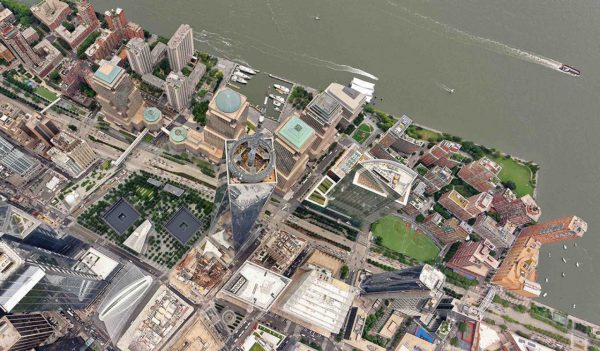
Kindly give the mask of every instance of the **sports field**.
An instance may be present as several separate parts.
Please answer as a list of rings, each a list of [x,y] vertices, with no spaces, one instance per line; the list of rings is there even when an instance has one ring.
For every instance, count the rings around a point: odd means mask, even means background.
[[[415,231],[409,224],[394,216],[385,216],[372,225],[371,232],[376,236],[382,238],[382,245],[392,250],[414,258],[420,261],[425,261],[433,259],[438,255],[440,250],[430,238],[419,230]]]

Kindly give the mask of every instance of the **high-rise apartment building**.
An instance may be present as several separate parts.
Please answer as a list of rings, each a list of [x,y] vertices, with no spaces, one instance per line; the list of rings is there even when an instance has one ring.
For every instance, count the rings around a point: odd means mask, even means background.
[[[504,249],[510,247],[516,238],[515,233],[517,226],[509,221],[502,224],[499,223],[491,217],[481,213],[477,218],[473,226],[473,231],[480,236],[493,244],[498,249]]]
[[[512,292],[525,297],[539,297],[541,290],[541,285],[535,281],[536,277],[536,270],[539,260],[539,251],[541,247],[541,243],[531,236],[519,236],[504,259],[493,279],[492,282]]]
[[[134,38],[128,41],[127,48],[127,55],[129,63],[133,71],[141,75],[151,73],[153,68],[151,52],[149,46],[144,39],[138,38]]]
[[[560,218],[533,225],[525,228],[521,231],[520,236],[530,236],[544,244],[579,238],[583,236],[587,230],[588,224],[578,216],[566,216]]]
[[[27,66],[30,67],[41,64],[43,59],[37,54],[27,42],[18,28],[12,25],[6,25],[1,30],[1,37],[4,42],[11,50],[15,56]]]
[[[11,351],[29,351],[39,346],[48,340],[48,338],[55,332],[50,323],[44,318],[42,314],[36,313],[30,314],[12,314],[0,318],[0,350]]]
[[[12,243],[0,240],[0,262],[4,262],[0,271],[0,309],[6,313],[56,310],[60,308],[64,309],[68,307],[78,309],[87,307],[105,287],[106,283],[101,277],[82,266],[77,265],[78,261],[71,258],[35,248],[22,244]]]
[[[457,175],[464,181],[480,192],[484,192],[492,190],[500,183],[498,176],[502,168],[499,164],[486,157],[471,162],[461,167]]]
[[[498,268],[500,263],[492,254],[494,247],[488,240],[476,242],[472,241],[463,242],[455,253],[451,260],[447,262],[447,267],[452,269],[456,272],[470,279],[485,279],[490,272]]]
[[[134,85],[128,74],[120,67],[115,65],[110,62],[102,60],[98,69],[88,80],[93,89],[97,92],[96,98],[102,107],[103,112],[109,120],[128,129],[133,129],[131,119],[138,111],[142,107],[143,101],[140,92]]]
[[[459,219],[463,221],[467,221],[486,211],[491,207],[492,195],[488,193],[482,193],[466,198],[455,190],[448,191],[450,192],[445,193],[439,198],[438,203]]]
[[[307,106],[301,114],[301,119],[311,127],[315,131],[316,139],[311,146],[309,151],[311,158],[318,158],[333,143],[337,125],[342,118],[343,110],[342,106],[334,96],[326,91],[316,96]]]
[[[443,140],[439,142],[431,148],[422,156],[420,160],[424,165],[428,166],[433,165],[437,165],[441,167],[446,167],[451,169],[458,165],[460,162],[453,159],[452,160],[452,156],[460,151],[461,145],[458,143],[447,140]]]
[[[126,18],[124,9],[118,8],[115,9],[107,10],[104,14],[105,21],[107,22],[108,28],[112,31],[116,32],[119,40],[128,40],[134,38],[139,38],[144,39],[144,34],[143,29],[137,23],[129,22]]]
[[[215,95],[209,104],[207,114],[207,122],[204,131],[204,138],[207,143],[223,153],[224,149],[225,141],[231,139],[238,139],[245,130],[248,114],[249,104],[246,97],[235,91],[229,88],[221,88]]]
[[[392,299],[391,305],[397,310],[411,316],[417,316],[421,314],[423,310],[429,310],[435,307],[443,295],[442,289],[445,282],[445,277],[443,273],[428,264],[395,271],[382,273],[368,276],[361,282],[360,286],[362,293],[365,297],[387,299]]]
[[[426,217],[422,224],[423,228],[433,235],[444,244],[454,243],[453,242],[465,240],[472,231],[472,228],[465,222],[458,221],[456,218],[444,219],[439,213],[435,212]]]
[[[441,167],[437,165],[427,171],[423,177],[427,186],[425,191],[429,194],[432,194],[440,190],[451,183],[454,178],[452,172],[449,168],[445,167]]]
[[[288,119],[277,128],[275,132],[275,150],[277,158],[277,167],[278,179],[277,192],[281,194],[287,193],[293,185],[297,183],[300,178],[304,173],[309,158],[308,151],[309,147],[314,141],[316,137],[313,129],[296,115],[291,115]]]
[[[194,53],[194,40],[192,27],[186,24],[182,24],[173,35],[167,44],[167,52],[170,65],[172,71],[179,72],[182,70],[191,59]]]
[[[541,209],[532,197],[528,194],[518,198],[516,196],[509,188],[498,191],[494,195],[492,205],[493,209],[501,215],[501,223],[509,222],[517,226],[523,225],[538,221],[541,215]]]

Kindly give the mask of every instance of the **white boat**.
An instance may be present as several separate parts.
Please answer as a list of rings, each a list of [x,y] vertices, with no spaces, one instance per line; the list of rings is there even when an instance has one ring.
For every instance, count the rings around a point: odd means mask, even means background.
[[[273,105],[277,107],[278,107],[282,106],[282,103],[281,102],[277,100],[273,100]]]
[[[545,293],[541,296],[545,297],[549,294],[547,293]]]
[[[577,247],[577,243],[573,243],[574,247]]]
[[[248,82],[244,79],[235,75],[234,74],[231,78],[232,81],[242,84],[247,84]]]
[[[567,261],[563,256],[562,260],[565,264]]]
[[[573,309],[577,308],[576,307],[576,304],[573,304]]]
[[[576,262],[576,267],[579,267],[580,266],[579,262]]]
[[[285,102],[285,99],[282,97],[277,95],[271,94],[267,95],[272,99],[276,101],[280,101],[278,102],[283,103]]]
[[[551,257],[551,253],[549,251],[548,253],[548,257]]]
[[[563,272],[561,273],[562,277],[565,277],[567,275]]]
[[[259,71],[242,65],[238,65],[237,68],[240,71],[249,74],[254,75],[258,73]]]
[[[315,16],[314,19],[314,20],[318,20],[316,21],[320,20],[320,17],[319,16]]]
[[[567,246],[565,245],[563,245],[563,249],[566,250],[567,250]]]
[[[288,94],[290,92],[289,88],[286,87],[282,85],[277,84],[273,84],[274,88],[281,92],[285,94]]]
[[[240,71],[235,71],[234,74],[235,75],[244,79],[247,79],[248,80],[252,78],[252,77],[248,75],[243,73]]]
[[[549,278],[545,278],[545,282],[548,283],[549,282]]]
[[[274,110],[278,112],[281,112],[281,109],[279,107],[275,107]]]

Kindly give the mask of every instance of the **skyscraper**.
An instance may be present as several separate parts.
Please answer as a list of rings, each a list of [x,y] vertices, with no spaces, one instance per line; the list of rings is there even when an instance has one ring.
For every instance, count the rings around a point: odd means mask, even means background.
[[[228,174],[228,192],[231,214],[233,242],[236,251],[241,249],[249,241],[254,224],[263,207],[271,195],[277,183],[275,155],[272,138],[266,136],[261,131],[260,120],[257,132],[253,135],[243,137],[237,140],[229,140],[226,145],[226,159]]]
[[[539,260],[539,252],[541,247],[541,243],[532,237],[520,235],[511,247],[495,275],[492,282],[512,292],[525,297],[538,297],[541,292],[541,285],[535,281],[536,277],[536,270]]]
[[[208,106],[206,127],[204,129],[204,138],[207,143],[223,153],[225,141],[231,139],[238,139],[245,130],[248,114],[249,104],[246,97],[235,91],[229,88],[221,88],[215,95]]]
[[[15,56],[23,62],[26,66],[31,67],[40,64],[43,60],[32,48],[27,42],[18,28],[12,25],[6,25],[1,30],[1,37],[4,42],[11,50]]]
[[[87,307],[106,286],[106,282],[100,277],[82,265],[77,265],[77,261],[71,258],[17,243],[0,241],[0,293],[0,309],[5,313],[18,312],[45,311],[68,307],[78,309]]]
[[[192,28],[186,24],[182,24],[173,35],[167,44],[167,52],[169,61],[172,71],[179,72],[190,60],[194,53],[194,41]]]
[[[152,59],[151,52],[149,46],[144,39],[138,38],[134,38],[128,41],[127,48],[127,54],[128,60],[133,71],[134,71],[140,75],[146,74],[152,72]]]
[[[361,283],[360,287],[364,296],[374,298],[393,299],[392,306],[401,312],[413,316],[420,315],[423,309],[432,309],[428,307],[434,307],[443,295],[442,289],[445,282],[445,278],[444,274],[428,264],[396,271],[388,272],[367,276]]]
[[[13,351],[28,351],[33,349],[45,342],[54,332],[53,328],[47,320],[39,313],[33,313],[31,314],[14,314],[5,316],[0,319],[0,350]]]
[[[403,205],[407,204],[412,185],[417,176],[416,172],[404,165],[393,161],[377,159],[359,161],[349,173],[344,176],[328,193],[327,208],[333,211],[355,219],[368,221],[380,215],[379,211],[394,204]]]
[[[587,230],[588,224],[578,216],[566,216],[560,218],[538,224],[524,228],[520,234],[520,236],[530,236],[541,242],[542,244],[551,243],[578,238],[583,236]]]
[[[105,11],[104,15],[109,29],[113,31],[117,32],[120,38],[125,38],[125,26],[127,25],[127,21],[124,10],[120,8],[115,8],[117,9],[112,9]]]
[[[314,141],[316,137],[313,129],[296,115],[291,115],[286,121],[279,126],[275,132],[275,150],[277,157],[277,164],[278,180],[277,191],[283,194],[287,193],[292,186],[297,182],[304,173],[309,158],[308,151],[309,147]]]
[[[171,72],[167,77],[165,83],[165,90],[167,95],[168,101],[170,106],[177,111],[181,111],[189,105],[193,91],[191,90],[187,81],[187,77],[180,73],[175,72]]]
[[[128,129],[132,129],[131,119],[138,111],[142,107],[143,101],[140,92],[134,85],[128,74],[122,68],[102,59],[98,69],[88,80],[93,89],[97,92],[96,98],[102,107],[102,111],[110,121],[121,125]]]
[[[326,91],[316,96],[307,106],[301,114],[301,119],[309,125],[315,131],[316,139],[309,149],[311,158],[317,158],[333,143],[336,132],[336,127],[342,117],[343,109],[341,103]]]

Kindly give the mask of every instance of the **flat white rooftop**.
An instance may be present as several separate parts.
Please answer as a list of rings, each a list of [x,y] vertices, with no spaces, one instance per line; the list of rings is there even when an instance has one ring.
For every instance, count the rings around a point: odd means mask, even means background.
[[[251,262],[246,262],[233,276],[225,286],[224,292],[240,300],[265,310],[269,309],[273,303],[290,282],[290,279],[259,266]]]

